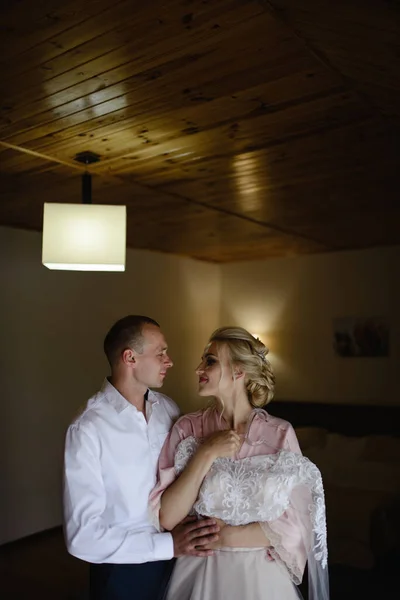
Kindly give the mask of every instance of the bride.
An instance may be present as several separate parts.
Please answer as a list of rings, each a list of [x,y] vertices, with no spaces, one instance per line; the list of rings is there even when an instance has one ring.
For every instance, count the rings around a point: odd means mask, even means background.
[[[296,586],[301,583],[305,566],[308,561],[308,594],[310,600],[328,600],[327,555],[324,492],[320,473],[316,466],[302,455],[292,426],[286,421],[273,417],[261,408],[273,398],[274,378],[264,344],[242,328],[226,327],[217,330],[212,334],[196,372],[199,378],[199,395],[215,397],[215,403],[208,408],[181,417],[170,432],[160,456],[158,483],[150,498],[152,518],[159,529],[171,530],[188,515],[213,517],[219,525],[219,539],[208,547],[208,557],[185,556],[178,558],[167,592],[167,600],[297,600],[301,595]]]

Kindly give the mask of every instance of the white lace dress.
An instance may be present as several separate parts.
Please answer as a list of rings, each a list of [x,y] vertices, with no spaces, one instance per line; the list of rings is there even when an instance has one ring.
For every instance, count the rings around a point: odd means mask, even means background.
[[[255,422],[252,433],[257,433],[257,426],[272,442],[278,436],[282,448],[273,453],[260,443],[242,450],[237,459],[220,458],[215,461],[203,482],[193,509],[197,515],[219,518],[229,525],[236,526],[259,522],[270,544],[269,548],[222,548],[209,557],[182,557],[178,559],[167,591],[166,600],[298,600],[299,594],[296,587],[301,581],[306,560],[311,548],[317,560],[325,567],[327,559],[324,497],[321,476],[316,466],[300,454],[288,448],[287,435],[282,436],[282,431]],[[205,436],[192,435],[196,432],[204,434],[207,428],[203,419],[201,431],[196,426],[196,419],[190,431],[178,421],[174,428],[180,429],[178,438],[172,431],[160,459],[160,482],[152,496],[153,516],[157,514],[157,502],[168,483],[180,474]],[[204,416],[205,411],[201,411],[193,416]],[[171,450],[173,450],[173,465],[167,465],[172,461]],[[271,424],[276,425],[274,417]],[[266,439],[258,437],[258,441]]]

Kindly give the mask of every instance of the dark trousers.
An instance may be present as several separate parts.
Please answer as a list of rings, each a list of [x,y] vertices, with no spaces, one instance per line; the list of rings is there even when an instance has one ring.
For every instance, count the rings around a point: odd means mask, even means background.
[[[174,559],[167,561],[159,561],[140,564],[90,564],[90,600],[163,600],[172,571],[174,563]]]

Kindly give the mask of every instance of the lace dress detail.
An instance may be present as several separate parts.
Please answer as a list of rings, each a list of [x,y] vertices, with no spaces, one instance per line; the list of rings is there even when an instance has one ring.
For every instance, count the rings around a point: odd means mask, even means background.
[[[184,469],[188,463],[190,459],[195,453],[198,447],[202,441],[197,439],[193,436],[189,436],[180,442],[177,447],[175,455],[175,462],[174,466],[176,474],[179,475]]]
[[[309,459],[297,453],[285,450],[280,450],[274,454],[252,456],[240,459],[217,458],[202,483],[194,508],[195,512],[199,515],[218,518],[230,525],[243,525],[254,522],[259,522],[273,547],[270,551],[272,556],[285,565],[295,583],[300,583],[303,574],[291,559],[290,553],[281,545],[280,535],[274,531],[273,522],[280,518],[292,504],[298,491],[302,494],[302,510],[311,525],[309,543],[316,559],[324,569],[327,564],[327,540],[324,493],[320,470]],[[180,474],[196,451],[201,441],[190,435],[178,444],[175,456],[175,473]]]

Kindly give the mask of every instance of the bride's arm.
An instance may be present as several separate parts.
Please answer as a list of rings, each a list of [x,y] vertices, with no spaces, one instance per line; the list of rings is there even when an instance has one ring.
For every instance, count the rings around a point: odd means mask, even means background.
[[[169,531],[171,530],[187,516],[196,500],[200,487],[205,476],[209,470],[215,458],[212,452],[202,446],[198,450],[182,473],[162,494],[160,504],[159,520],[162,527]]]
[[[163,493],[161,497],[160,504],[159,520],[162,527],[167,530],[171,530],[187,516],[195,503],[200,488],[204,478],[208,472],[216,458],[225,456],[230,457],[235,454],[240,444],[240,439],[236,432],[229,430],[224,430],[211,435],[199,448],[182,473]]]

